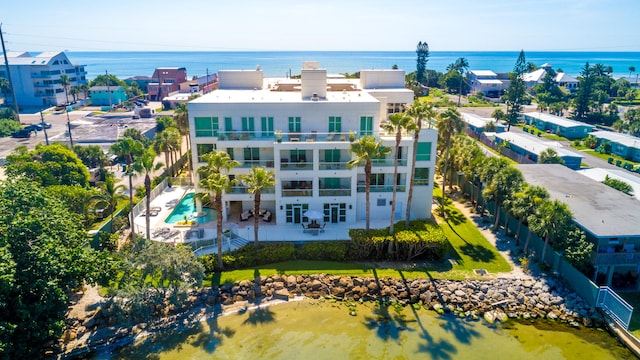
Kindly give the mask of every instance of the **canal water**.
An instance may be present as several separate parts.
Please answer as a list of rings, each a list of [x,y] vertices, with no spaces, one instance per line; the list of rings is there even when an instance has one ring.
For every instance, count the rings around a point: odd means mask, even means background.
[[[386,359],[593,359],[635,359],[633,355],[606,331],[583,328],[574,329],[556,322],[543,321],[498,323],[490,325],[483,320],[472,321],[449,315],[439,315],[432,311],[408,306],[380,305],[376,303],[344,303],[325,300],[306,300],[242,310],[236,313],[211,317],[190,329],[165,333],[146,338],[118,350],[96,354],[95,359],[156,359],[160,360],[187,359]]]

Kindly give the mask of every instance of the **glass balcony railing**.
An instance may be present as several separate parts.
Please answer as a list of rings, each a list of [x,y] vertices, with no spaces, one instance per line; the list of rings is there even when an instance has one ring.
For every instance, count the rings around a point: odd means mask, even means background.
[[[375,159],[373,160],[372,161],[372,165],[375,166],[394,166],[394,160],[392,159]],[[398,159],[398,166],[406,166],[407,164],[407,160],[405,159]]]
[[[260,167],[273,168],[274,166],[274,160],[247,160],[241,161],[243,160],[238,160],[240,163],[239,168],[245,168]]]
[[[319,191],[319,195],[322,196],[351,196],[351,189],[349,188],[342,188],[338,189],[320,189]]]
[[[320,170],[344,170],[348,169],[347,162],[320,162],[319,167]]]
[[[232,186],[229,191],[229,194],[248,194],[249,192],[247,187],[243,186]],[[261,193],[264,194],[271,194],[275,193],[275,188],[273,187],[267,187],[262,189]]]
[[[313,162],[285,162],[281,160],[281,170],[313,170]]]
[[[308,197],[313,196],[312,191],[312,189],[283,189],[282,192],[282,196],[285,197]]]
[[[393,192],[393,185],[371,185],[370,188],[370,192]],[[396,189],[398,193],[399,192],[404,192],[406,187],[404,186],[406,185],[397,185]],[[358,184],[357,189],[358,192],[365,192],[365,185],[363,184]]]

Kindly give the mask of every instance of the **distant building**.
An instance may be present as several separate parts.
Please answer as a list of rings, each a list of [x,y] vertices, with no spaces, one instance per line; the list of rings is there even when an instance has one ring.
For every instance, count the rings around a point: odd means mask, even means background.
[[[509,86],[509,80],[500,79],[498,75],[494,72],[489,70],[471,70],[466,74],[469,80],[470,92],[473,93],[481,92],[490,97],[499,97],[504,90]]]
[[[563,147],[558,142],[546,141],[534,136],[512,132],[503,132],[495,135],[496,141],[499,144],[507,141],[509,149],[520,155],[534,162],[538,162],[541,153],[548,149],[552,149],[565,161],[565,166],[571,169],[579,169],[584,156],[578,153]]]
[[[595,268],[594,280],[601,279],[600,283],[605,283],[611,287],[616,274],[624,276],[628,274],[634,273],[637,281],[637,273],[640,266],[640,203],[632,197],[599,182],[588,178],[559,165],[549,164],[517,165],[522,173],[526,182],[531,185],[538,185],[546,188],[551,198],[567,204],[573,215],[573,222],[585,232],[588,240],[595,244],[592,263]]]
[[[201,94],[205,94],[214,90],[218,88],[218,77],[216,73],[208,75],[201,76],[191,80],[189,80],[180,84],[180,93],[190,93],[194,94],[198,93]]]
[[[225,70],[219,72],[219,89],[189,102],[188,107],[194,171],[206,164],[202,156],[214,149],[224,151],[241,164],[229,172],[236,180],[239,175],[248,173],[254,166],[264,167],[275,172],[275,186],[262,192],[262,207],[274,216],[276,224],[299,224],[308,221],[305,213],[309,210],[319,211],[325,223],[351,223],[365,219],[365,174],[362,166],[352,168],[346,165],[354,157],[350,150],[351,141],[365,135],[371,135],[388,147],[394,148],[395,136],[384,131],[379,124],[388,120],[389,115],[413,102],[414,95],[412,90],[405,88],[405,72],[401,70],[361,70],[360,79],[347,79],[342,76],[330,75],[315,62],[303,62],[300,79],[282,78],[265,78],[261,70]],[[371,219],[388,219],[390,214],[394,180],[397,180],[396,219],[404,219],[408,192],[414,142],[412,134],[402,135],[398,153],[374,160],[371,178]],[[437,130],[424,128],[420,131],[415,162],[415,185],[411,207],[411,218],[430,218],[436,153]],[[224,195],[223,216],[230,221],[243,220],[242,214],[253,208],[253,196],[249,193],[245,184],[239,183]],[[394,179],[394,159],[398,159],[398,175]]]
[[[130,87],[133,83],[137,83],[139,88],[145,93],[149,92],[148,91],[148,84],[152,82],[152,78],[148,76],[136,76],[125,79],[124,82]]]
[[[122,86],[92,86],[89,90],[92,105],[101,106],[116,106],[121,104],[127,101],[128,97],[125,90]]]
[[[612,179],[619,180],[624,182],[630,185],[633,189],[632,196],[638,200],[640,200],[640,178],[626,171],[614,169],[596,168],[589,168],[577,170],[577,172],[599,182],[604,181],[607,176]]]
[[[496,121],[495,119],[482,117],[478,115],[469,113],[461,112],[462,118],[466,124],[468,128],[476,132],[484,132],[485,128],[488,124],[493,122],[496,128],[496,133],[500,133],[505,131],[506,126]]]
[[[73,64],[64,52],[45,52],[34,55],[28,52],[7,52],[7,58],[15,93],[19,106],[41,107],[62,105],[73,100],[70,91],[71,87],[87,84],[85,66]],[[68,76],[70,83],[67,89],[67,96],[64,88],[60,83],[60,77],[64,74]],[[0,56],[0,77],[7,78],[4,58]]]
[[[611,145],[611,152],[628,160],[636,162],[640,162],[640,138],[631,135],[608,131],[598,131],[590,133],[598,139],[599,145],[607,141],[609,141]]]
[[[546,75],[548,71],[552,69],[551,64],[545,63],[538,69],[532,72],[524,74],[522,77],[528,89],[538,84],[542,84]],[[575,78],[562,72],[556,73],[555,81],[557,82],[558,86],[563,87],[570,91],[576,91],[579,83],[579,81]]]
[[[182,67],[176,68],[157,68],[153,73],[151,82],[148,85],[148,93],[151,101],[161,101],[166,96],[170,95],[171,93],[179,91],[181,83],[187,82],[187,77],[186,68]]]
[[[594,128],[594,126],[578,121],[568,119],[550,114],[537,112],[531,112],[527,113],[523,113],[522,116],[526,124],[533,126],[542,131],[550,132],[569,139],[581,139],[587,136]]]

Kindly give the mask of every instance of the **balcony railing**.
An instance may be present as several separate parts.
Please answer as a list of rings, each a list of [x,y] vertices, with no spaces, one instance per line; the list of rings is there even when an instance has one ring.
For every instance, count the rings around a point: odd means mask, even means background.
[[[282,192],[282,196],[285,197],[308,197],[313,196],[312,191],[312,189],[283,189]]]
[[[351,189],[349,188],[341,188],[339,189],[319,189],[319,195],[322,196],[351,196]]]
[[[229,194],[248,194],[248,188],[244,186],[232,186],[230,189]],[[275,188],[273,187],[266,187],[262,189],[261,193],[264,194],[271,194],[275,193]]]
[[[371,185],[370,188],[370,192],[393,192],[393,185]],[[366,185],[362,184],[358,184],[357,189],[358,192],[365,192]],[[399,192],[404,192],[405,190],[405,185],[397,185],[396,189],[398,193]]]
[[[394,166],[394,160],[392,159],[375,159],[373,160],[372,161],[372,165],[375,166]],[[407,160],[405,159],[398,159],[398,166],[406,166],[407,164]]]
[[[281,160],[281,170],[313,170],[313,162],[286,162]]]
[[[320,170],[344,170],[348,169],[347,162],[320,162],[319,167]]]
[[[275,135],[271,132],[264,135],[259,131],[234,131],[236,130],[229,131],[225,131],[215,130],[218,131],[218,140],[223,141],[235,141],[258,140],[275,140]]]
[[[274,166],[274,160],[243,160],[245,161],[240,161],[240,165],[237,167],[244,168],[260,167],[273,168]]]
[[[593,264],[597,266],[616,265],[624,265],[635,266],[640,265],[640,252],[615,252],[613,253],[600,253],[596,254],[595,264]]]

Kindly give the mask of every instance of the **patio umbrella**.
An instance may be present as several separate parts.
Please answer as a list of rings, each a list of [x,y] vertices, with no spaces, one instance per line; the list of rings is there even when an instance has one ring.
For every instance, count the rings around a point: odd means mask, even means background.
[[[324,213],[316,210],[308,210],[304,212],[303,215],[304,216],[312,220],[319,220],[324,218]]]

